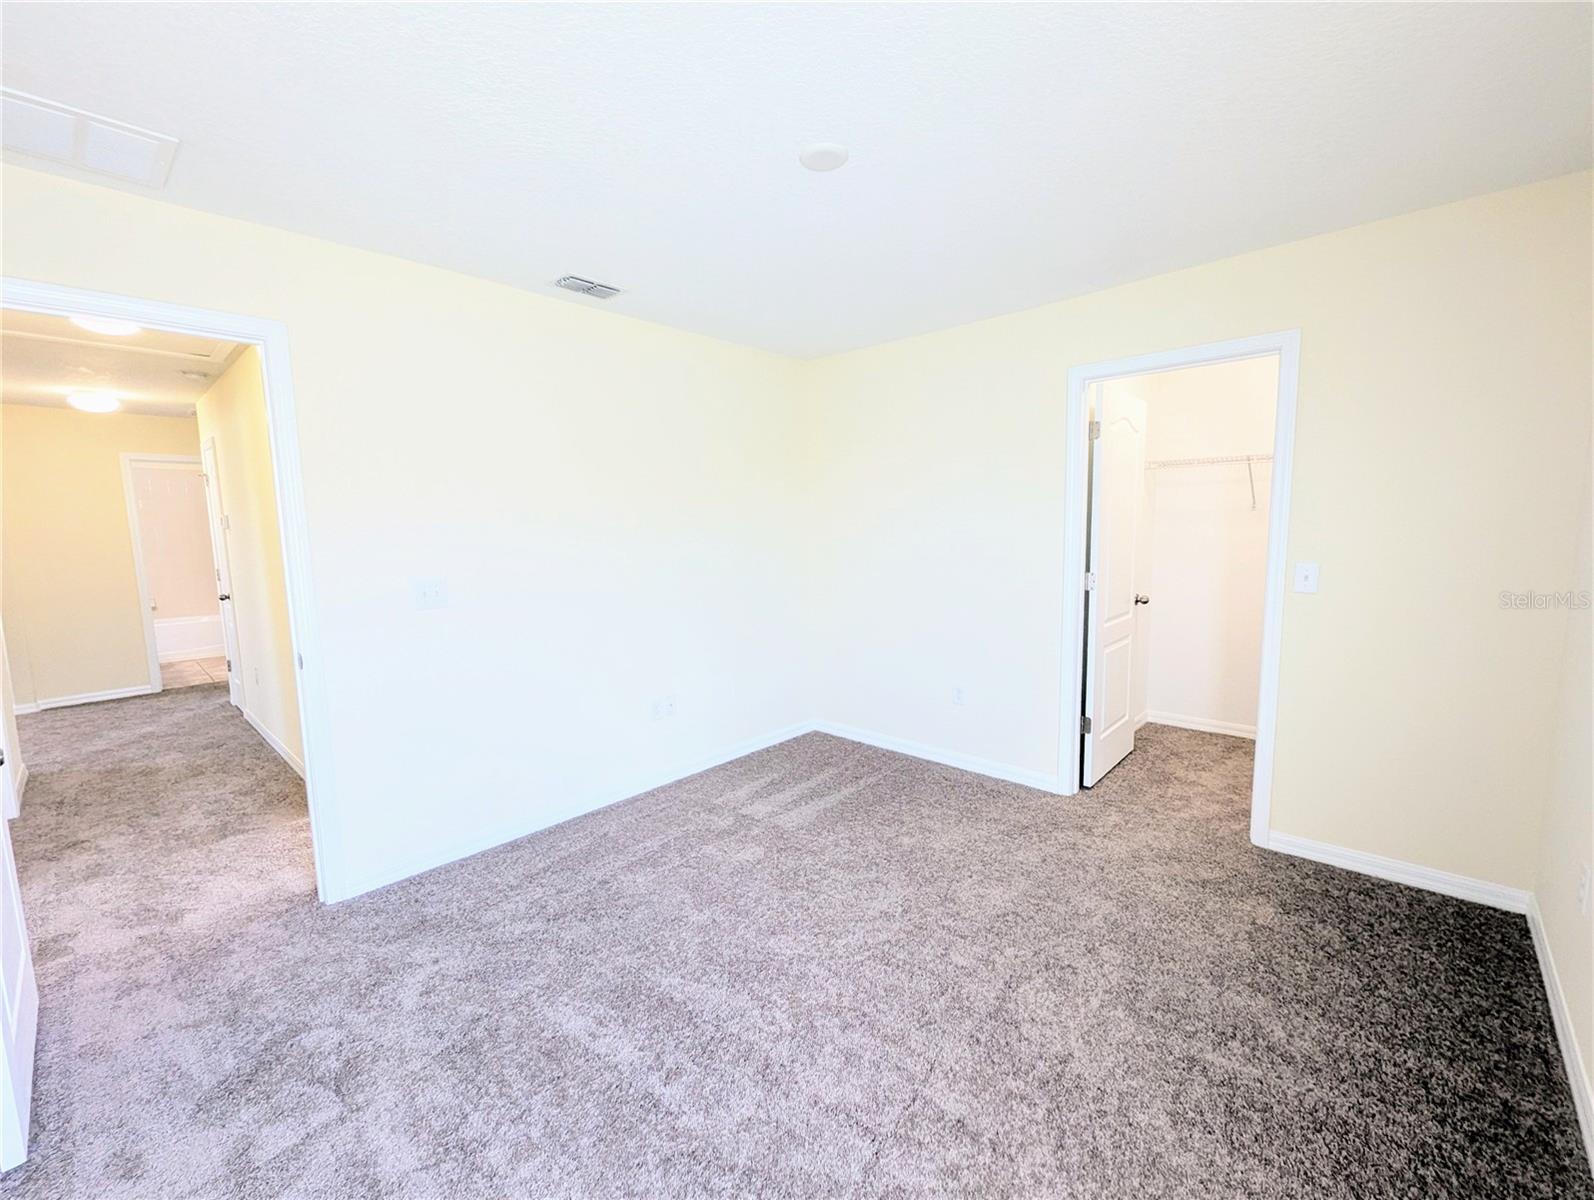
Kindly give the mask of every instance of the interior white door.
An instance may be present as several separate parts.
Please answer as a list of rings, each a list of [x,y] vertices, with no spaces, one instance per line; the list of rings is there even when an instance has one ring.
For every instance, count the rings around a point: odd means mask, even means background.
[[[244,707],[244,694],[239,656],[236,615],[231,597],[232,584],[226,535],[228,522],[222,498],[216,449],[214,438],[207,438],[202,446],[202,466],[215,575],[227,665],[230,702],[240,708]]]
[[[21,901],[19,882],[12,847],[9,822],[0,819],[0,1171],[16,1166],[26,1158],[38,1005],[37,987]],[[0,766],[0,783],[11,788],[9,753],[6,766]]]
[[[1135,718],[1131,699],[1135,643],[1135,555],[1144,466],[1146,417],[1144,403],[1116,388],[1109,391],[1098,384],[1093,389],[1092,418],[1098,431],[1091,441],[1087,568],[1091,582],[1087,595],[1084,713],[1089,727],[1083,732],[1082,783],[1091,787],[1135,748]]]

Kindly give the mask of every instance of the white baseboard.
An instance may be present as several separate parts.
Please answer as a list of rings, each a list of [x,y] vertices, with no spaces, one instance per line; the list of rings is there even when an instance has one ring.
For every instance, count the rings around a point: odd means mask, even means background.
[[[133,687],[43,699],[27,704],[14,705],[14,712],[18,714],[29,714],[43,710],[99,702],[155,693],[160,689],[146,683]]]
[[[809,729],[948,766],[1057,794],[1061,794],[1062,786],[1055,773],[1026,769],[983,758],[945,750],[919,743],[828,721],[820,721],[810,724]]]
[[[250,725],[267,744],[303,779],[305,775],[304,766],[300,759],[289,751],[285,745],[260,722],[247,708],[239,707],[239,711]]]
[[[339,879],[322,893],[325,903],[340,902],[519,839],[561,823],[680,780],[812,731],[812,723],[797,723],[630,782],[608,797],[561,812],[547,819],[525,819],[501,824],[491,830],[444,845],[423,856],[412,857],[343,885]]]
[[[1532,895],[1525,890],[1447,872],[1424,866],[1274,831],[1269,834],[1266,848],[1295,856],[1520,914],[1527,914]]]
[[[1562,986],[1536,897],[1532,896],[1529,902],[1527,917],[1535,951],[1540,965],[1556,1034],[1573,1097],[1579,1126],[1589,1163],[1594,1172],[1594,1097],[1590,1093],[1588,1076],[1584,1069],[1583,1050],[1578,1043],[1569,1003]]]
[[[1255,739],[1256,735],[1256,726],[1252,725],[1225,722],[1178,714],[1151,711],[1147,713],[1141,723],[1150,723],[1171,726],[1198,731]]]

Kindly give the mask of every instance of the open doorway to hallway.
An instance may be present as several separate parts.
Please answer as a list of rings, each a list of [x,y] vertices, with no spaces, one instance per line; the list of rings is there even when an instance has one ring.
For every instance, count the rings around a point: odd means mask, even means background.
[[[259,353],[254,346],[101,318],[77,318],[7,309],[3,314],[4,356],[0,369],[0,436],[3,440],[4,627],[17,714],[101,703],[178,688],[219,687],[248,724],[297,772],[303,773],[298,700]],[[28,759],[24,730],[19,757]]]

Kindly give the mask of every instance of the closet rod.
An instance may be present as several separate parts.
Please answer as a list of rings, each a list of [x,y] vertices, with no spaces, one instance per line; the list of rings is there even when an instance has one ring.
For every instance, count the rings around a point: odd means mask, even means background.
[[[1243,455],[1170,459],[1147,461],[1147,468],[1156,468],[1249,463],[1272,461],[1272,454],[1262,454],[1258,455]]]

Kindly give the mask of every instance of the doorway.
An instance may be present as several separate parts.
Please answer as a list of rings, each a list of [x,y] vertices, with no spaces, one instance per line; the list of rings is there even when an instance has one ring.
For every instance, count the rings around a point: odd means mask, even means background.
[[[229,670],[236,657],[224,632],[225,588],[220,585],[225,548],[212,513],[213,504],[199,456],[125,453],[121,456],[124,488],[152,690],[229,682]]]
[[[1148,719],[1255,739],[1250,839],[1266,845],[1275,730],[1299,340],[1297,330],[1073,368],[1069,378],[1065,577],[1080,583],[1065,590],[1064,636],[1072,652],[1064,662],[1060,776],[1067,794],[1096,785],[1133,751],[1136,728]],[[1207,367],[1205,401],[1193,383]],[[1174,376],[1182,376],[1192,388],[1173,389]],[[1152,580],[1164,583],[1160,605]]]

